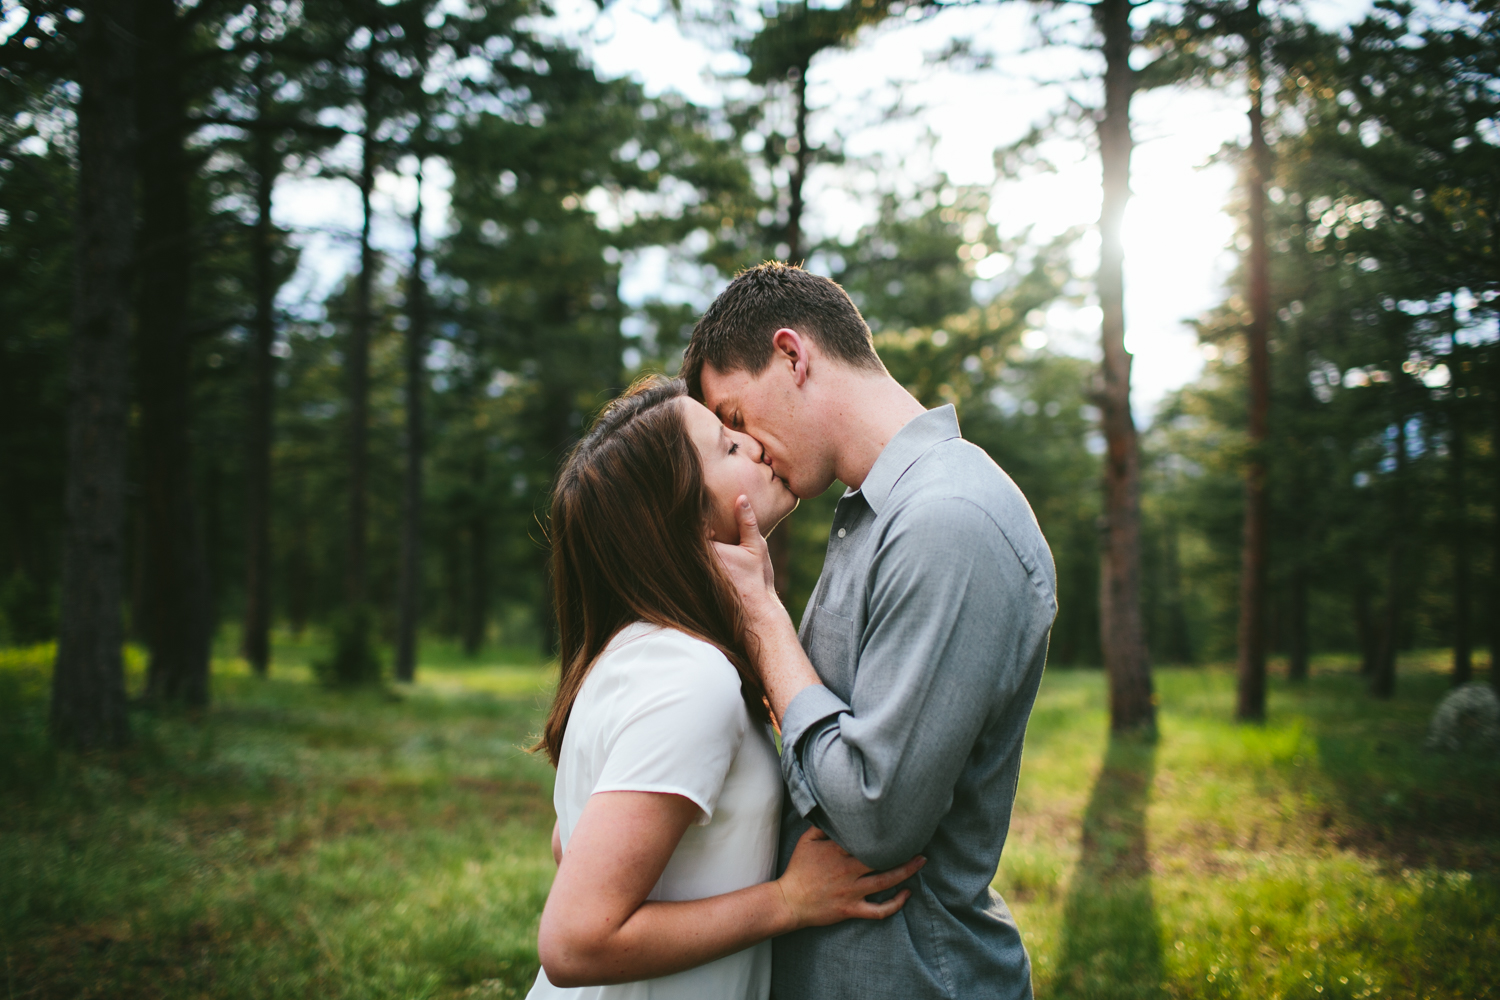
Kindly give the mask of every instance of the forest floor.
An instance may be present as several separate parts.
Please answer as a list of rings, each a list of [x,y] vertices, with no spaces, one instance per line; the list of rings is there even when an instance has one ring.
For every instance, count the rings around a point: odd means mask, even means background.
[[[136,746],[116,756],[54,754],[42,735],[49,658],[44,650],[0,652],[0,998],[523,997],[536,973],[534,930],[553,872],[549,850],[551,769],[521,749],[538,729],[551,674],[527,654],[491,650],[471,665],[450,649],[433,646],[415,685],[356,694],[323,691],[309,682],[307,647],[281,644],[271,680],[257,680],[230,657],[215,663],[214,708],[200,716],[132,712]],[[1436,653],[1405,658],[1395,701],[1372,703],[1346,661],[1321,661],[1304,687],[1273,681],[1266,726],[1232,725],[1233,678],[1225,669],[1159,669],[1160,738],[1108,740],[1103,679],[1098,671],[1049,670],[1030,727],[1010,840],[996,881],[1026,938],[1039,998],[1500,998],[1500,763],[1434,755],[1421,749],[1429,715],[1448,685]]]

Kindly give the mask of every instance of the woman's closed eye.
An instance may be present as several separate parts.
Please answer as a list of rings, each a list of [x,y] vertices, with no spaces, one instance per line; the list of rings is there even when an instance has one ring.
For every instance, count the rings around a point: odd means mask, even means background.
[[[731,444],[728,450],[728,455],[732,455],[736,454],[739,448],[739,444],[736,442]]]

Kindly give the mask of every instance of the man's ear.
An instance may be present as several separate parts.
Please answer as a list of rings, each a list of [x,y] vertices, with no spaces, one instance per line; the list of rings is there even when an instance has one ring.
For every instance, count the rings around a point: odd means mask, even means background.
[[[775,361],[789,363],[795,385],[800,388],[805,382],[808,376],[809,361],[807,348],[808,344],[796,330],[783,327],[773,335],[773,346],[776,356]]]

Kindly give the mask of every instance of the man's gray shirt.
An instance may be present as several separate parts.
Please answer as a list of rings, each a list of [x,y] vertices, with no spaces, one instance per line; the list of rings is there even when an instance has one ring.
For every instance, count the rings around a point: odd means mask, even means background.
[[[980,449],[962,439],[951,405],[926,413],[909,422],[884,448],[859,490],[848,491],[837,506],[825,566],[801,622],[800,639],[824,685],[803,689],[782,718],[782,768],[789,795],[783,809],[780,869],[811,820],[867,865],[884,870],[922,853],[928,864],[907,883],[913,895],[901,912],[884,921],[857,920],[799,931],[774,939],[773,1000],[972,998],[1030,998],[1030,962],[1008,908],[990,886],[1007,836],[1027,723],[1041,676],[1056,604],[1054,562],[1028,503],[1010,478]]]

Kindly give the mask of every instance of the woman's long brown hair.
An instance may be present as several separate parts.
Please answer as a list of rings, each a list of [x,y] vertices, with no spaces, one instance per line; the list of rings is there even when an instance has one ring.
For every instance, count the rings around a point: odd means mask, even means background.
[[[609,404],[565,461],[552,491],[550,515],[551,567],[554,605],[559,634],[561,678],[537,751],[544,751],[556,767],[572,708],[589,670],[612,638],[624,626],[639,621],[679,630],[718,647],[739,673],[744,700],[753,717],[765,721],[764,689],[745,656],[746,628],[738,598],[708,539],[710,504],[696,447],[690,438],[677,400],[686,395],[684,382],[650,375]]]

